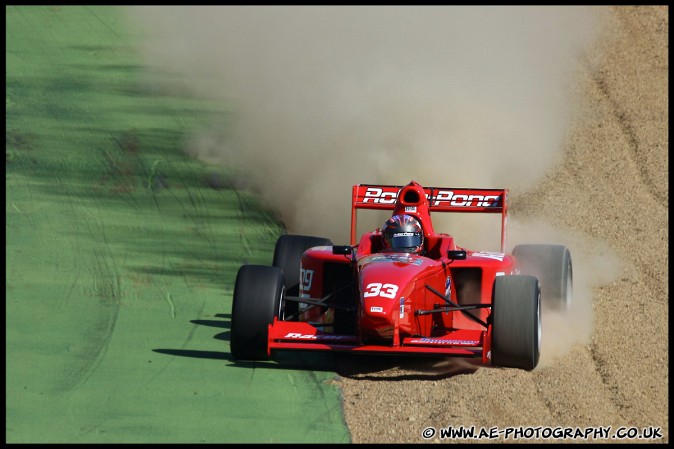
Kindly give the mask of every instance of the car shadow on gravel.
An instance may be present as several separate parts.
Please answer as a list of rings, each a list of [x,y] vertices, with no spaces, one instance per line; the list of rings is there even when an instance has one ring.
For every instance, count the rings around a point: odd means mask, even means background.
[[[423,356],[425,357],[387,355],[351,354],[334,352],[279,351],[268,361],[247,361],[237,360],[227,351],[215,351],[176,349],[152,349],[157,353],[174,356],[228,361],[230,367],[240,368],[301,370],[314,371],[330,371],[342,377],[357,380],[382,381],[417,380],[437,380],[474,373],[480,368],[480,360],[471,359]],[[212,338],[225,342],[230,342],[231,314],[222,313],[213,316],[224,320],[212,319],[190,320],[192,324],[226,330],[215,334]]]
[[[383,381],[416,380],[441,380],[459,375],[474,374],[480,367],[480,360],[448,357],[412,356],[402,356],[380,355],[363,357],[363,355],[347,354],[336,354],[338,358],[338,368],[337,372],[340,376],[356,380]]]

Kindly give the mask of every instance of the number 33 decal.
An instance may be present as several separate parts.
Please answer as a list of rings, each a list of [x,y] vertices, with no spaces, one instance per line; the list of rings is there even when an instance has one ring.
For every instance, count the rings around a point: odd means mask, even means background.
[[[366,287],[363,296],[365,297],[380,296],[388,298],[394,299],[398,290],[398,286],[393,284],[370,283]]]

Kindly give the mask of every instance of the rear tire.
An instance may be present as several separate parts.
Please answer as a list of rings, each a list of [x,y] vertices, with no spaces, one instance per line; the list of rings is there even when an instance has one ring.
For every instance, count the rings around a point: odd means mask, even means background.
[[[571,306],[573,285],[572,268],[572,262],[570,252],[567,247],[560,245],[536,244],[516,245],[513,251],[513,255],[517,261],[521,274],[535,276],[541,284],[541,292],[543,304],[551,310],[560,311],[568,311]]]
[[[283,273],[279,268],[259,265],[242,265],[238,271],[233,296],[230,342],[230,348],[232,356],[237,359],[256,360],[268,360],[268,325],[272,323],[275,317],[279,317],[282,298],[284,294],[284,280]]]
[[[492,302],[492,337],[491,350],[492,362],[493,366],[533,370],[538,363],[540,356],[541,326],[540,306],[541,302],[541,293],[538,280],[534,276],[513,275],[511,276],[499,276],[495,278]]]
[[[333,246],[332,241],[326,238],[298,235],[281,235],[276,242],[273,261],[272,265],[279,268],[283,271],[285,279],[285,288],[287,296],[299,296],[300,266],[302,254],[309,248],[317,246]],[[282,305],[282,309],[283,317],[292,320],[297,320],[299,313],[299,303],[290,301]]]

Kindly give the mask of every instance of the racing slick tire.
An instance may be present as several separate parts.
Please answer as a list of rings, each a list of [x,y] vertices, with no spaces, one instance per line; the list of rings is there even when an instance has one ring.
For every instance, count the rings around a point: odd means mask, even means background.
[[[280,268],[284,272],[286,296],[299,296],[300,265],[302,254],[308,249],[315,246],[333,246],[332,241],[326,238],[300,235],[290,235],[286,234],[279,237],[276,242],[272,266]],[[283,302],[281,310],[283,315],[283,319],[297,320],[299,313],[299,303],[295,302]]]
[[[542,300],[545,307],[555,311],[568,311],[571,306],[573,288],[572,261],[569,249],[562,245],[537,244],[516,245],[512,254],[517,260],[521,274],[534,276],[538,279],[541,285]]]
[[[233,296],[231,323],[230,348],[232,356],[237,359],[248,360],[268,360],[268,325],[272,323],[274,318],[279,316],[281,300],[284,295],[284,277],[282,271],[276,267],[257,265],[244,265],[238,270]]]
[[[492,335],[491,350],[492,364],[498,367],[517,368],[527,370],[533,370],[538,363],[540,355],[541,329],[541,292],[538,280],[534,276],[519,275],[497,276],[494,283],[492,303]]]

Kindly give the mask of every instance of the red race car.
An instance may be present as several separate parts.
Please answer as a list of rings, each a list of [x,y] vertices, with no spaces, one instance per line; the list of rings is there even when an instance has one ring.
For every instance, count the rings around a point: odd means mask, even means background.
[[[376,185],[355,185],[352,190],[351,245],[335,245],[327,238],[284,234],[277,239],[272,266],[243,264],[238,271],[233,295],[230,347],[233,358],[247,360],[271,359],[276,351],[338,351],[368,354],[400,354],[475,358],[483,366],[506,367],[533,370],[539,361],[541,338],[541,300],[552,309],[568,309],[572,296],[572,264],[569,250],[564,245],[530,244],[516,246],[511,253],[505,253],[508,189],[425,188],[413,181],[404,186]],[[431,212],[501,213],[501,252],[474,251],[458,246],[451,235],[434,231]],[[359,209],[393,210],[382,229],[364,233],[356,242],[357,213]]]

